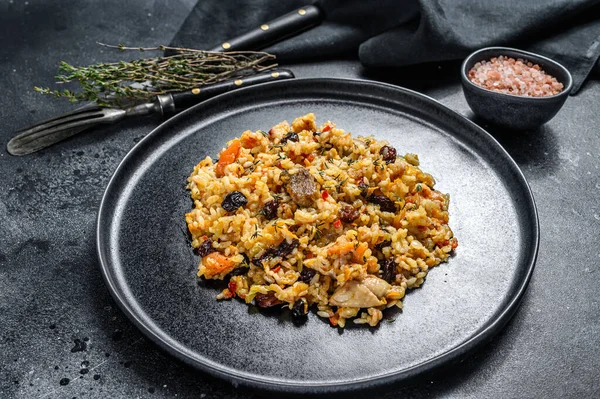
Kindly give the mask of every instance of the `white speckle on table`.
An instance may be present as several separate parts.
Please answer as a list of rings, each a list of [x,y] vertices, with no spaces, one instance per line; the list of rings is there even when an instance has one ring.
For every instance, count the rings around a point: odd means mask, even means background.
[[[149,18],[150,17],[153,15],[150,13],[147,14]]]
[[[572,209],[572,213],[576,215],[580,216],[582,215],[573,208]]]
[[[600,215],[596,214],[594,214],[594,218],[597,220],[600,220]]]
[[[551,181],[552,180],[558,184],[562,183],[561,182],[561,180],[555,176],[550,176]]]

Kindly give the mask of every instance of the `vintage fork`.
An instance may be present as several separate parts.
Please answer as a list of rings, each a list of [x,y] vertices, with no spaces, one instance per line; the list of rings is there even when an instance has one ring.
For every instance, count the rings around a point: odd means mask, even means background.
[[[290,70],[280,69],[242,78],[217,83],[199,88],[195,88],[187,91],[157,95],[155,101],[136,105],[126,109],[110,108],[102,107],[92,104],[83,107],[71,113],[48,120],[18,131],[18,135],[11,139],[7,145],[7,150],[10,154],[19,156],[32,153],[72,136],[90,127],[102,124],[111,124],[131,116],[142,116],[157,113],[164,116],[173,115],[177,110],[184,109],[214,96],[239,88],[273,81],[293,78],[294,74]]]

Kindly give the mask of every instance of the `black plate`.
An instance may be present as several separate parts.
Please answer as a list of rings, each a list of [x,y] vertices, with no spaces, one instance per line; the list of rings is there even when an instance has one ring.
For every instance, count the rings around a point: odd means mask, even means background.
[[[236,383],[281,391],[326,392],[363,388],[412,377],[467,354],[502,328],[515,311],[530,279],[537,253],[539,233],[537,214],[532,194],[519,168],[505,151],[488,133],[458,114],[423,95],[394,86],[366,81],[333,79],[309,79],[272,83],[243,89],[211,99],[164,123],[136,145],[120,164],[108,186],[99,211],[97,231],[98,252],[105,281],[124,312],[148,337],[172,354],[198,368]],[[329,120],[356,135],[369,135],[388,140],[400,153],[418,153],[422,168],[438,180],[437,189],[451,194],[450,224],[460,242],[454,258],[430,271],[423,288],[411,291],[404,300],[405,307],[392,323],[382,322],[378,328],[356,327],[338,331],[312,313],[305,325],[295,326],[287,315],[255,313],[238,301],[215,301],[221,287],[198,281],[195,276],[198,259],[191,251],[183,215],[193,206],[184,185],[193,168],[205,155],[215,157],[226,142],[247,130],[267,129],[284,119],[290,120],[313,111],[320,123]]]

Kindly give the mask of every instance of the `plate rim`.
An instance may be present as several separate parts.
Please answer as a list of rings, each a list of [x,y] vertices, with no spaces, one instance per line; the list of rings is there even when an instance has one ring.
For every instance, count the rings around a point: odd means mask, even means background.
[[[228,381],[235,386],[239,384],[245,386],[270,391],[296,393],[334,393],[378,387],[401,381],[411,380],[424,373],[436,370],[447,364],[450,364],[471,353],[486,343],[504,328],[518,308],[530,282],[538,256],[540,240],[539,217],[533,193],[521,169],[502,145],[487,131],[463,115],[429,96],[416,91],[388,83],[364,79],[348,78],[297,78],[292,81],[302,84],[348,83],[379,86],[419,97],[432,103],[432,105],[452,114],[464,123],[468,124],[489,141],[508,159],[510,168],[525,190],[523,194],[527,197],[534,228],[532,232],[532,251],[525,267],[525,275],[516,288],[512,297],[489,322],[486,326],[465,341],[432,358],[397,372],[388,373],[374,378],[347,381],[335,383],[306,383],[299,380],[297,383],[270,380],[266,378],[257,378],[242,371],[235,372],[226,367],[214,367],[214,362],[208,359],[203,363],[184,354],[148,326],[139,316],[123,296],[110,274],[109,262],[103,251],[102,235],[104,214],[109,212],[108,198],[119,175],[138,149],[168,126],[193,113],[205,105],[224,100],[242,92],[259,90],[264,87],[289,84],[291,81],[275,81],[238,89],[210,98],[183,111],[163,122],[152,130],[129,150],[115,169],[103,193],[96,219],[96,250],[103,279],[113,299],[131,322],[147,337],[161,349],[186,364],[209,374]]]

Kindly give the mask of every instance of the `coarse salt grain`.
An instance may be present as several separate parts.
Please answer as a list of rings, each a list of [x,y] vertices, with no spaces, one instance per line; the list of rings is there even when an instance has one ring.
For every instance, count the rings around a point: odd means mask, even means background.
[[[560,93],[564,87],[562,83],[558,82],[556,78],[544,72],[539,65],[520,58],[516,60],[510,57],[506,57],[501,55],[501,56],[491,58],[489,61],[484,61],[478,62],[469,70],[468,75],[470,81],[477,85],[490,90],[502,93],[523,96],[534,97],[551,96]]]

